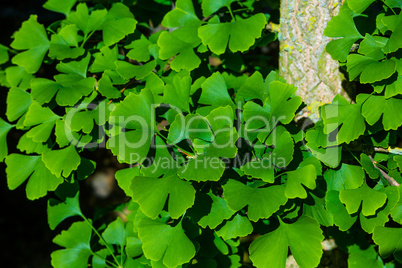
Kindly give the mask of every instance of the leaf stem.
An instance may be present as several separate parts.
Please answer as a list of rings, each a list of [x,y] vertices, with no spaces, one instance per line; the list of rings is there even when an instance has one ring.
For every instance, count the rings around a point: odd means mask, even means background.
[[[230,5],[230,3],[227,7],[231,16],[232,20],[232,21],[236,21],[236,20],[233,13],[231,8]]]
[[[348,151],[353,157],[353,159],[354,157],[356,161],[362,166],[363,166],[361,162],[353,153],[348,147],[349,146],[345,146]]]
[[[174,144],[173,146],[177,148],[179,152],[184,153],[185,155],[189,157],[193,157],[195,156],[194,154],[187,151],[178,146],[179,145]],[[167,142],[167,138],[160,133],[160,132],[156,127],[155,129],[156,131],[159,136],[160,137],[166,142]]]
[[[114,260],[115,260],[117,267],[121,267],[121,265],[117,259],[113,252],[106,241],[104,239],[99,233],[89,220],[90,219],[86,218],[82,213],[81,216],[88,224],[89,224],[91,228],[94,232],[105,245],[107,249],[110,253]]]

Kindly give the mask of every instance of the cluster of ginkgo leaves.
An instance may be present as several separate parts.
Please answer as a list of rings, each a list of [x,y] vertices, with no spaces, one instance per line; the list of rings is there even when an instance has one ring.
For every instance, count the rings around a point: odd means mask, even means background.
[[[320,108],[320,120],[311,126],[301,128],[294,118],[303,107],[303,100],[296,94],[297,88],[286,83],[275,71],[270,72],[246,60],[256,56],[262,47],[275,40],[275,35],[265,29],[271,15],[266,13],[272,1],[212,0],[195,1],[187,0],[155,0],[149,14],[168,10],[160,19],[161,27],[145,17],[139,1],[107,1],[91,5],[87,2],[48,0],[42,7],[62,14],[63,18],[45,27],[34,14],[15,32],[10,48],[0,45],[0,84],[8,88],[6,120],[0,119],[0,161],[5,161],[9,189],[25,186],[27,199],[48,198],[48,221],[50,229],[61,231],[52,241],[61,247],[51,254],[51,263],[55,268],[86,267],[241,267],[248,264],[258,268],[285,267],[289,250],[300,267],[318,267],[323,251],[321,243],[325,237],[334,238],[339,247],[348,253],[348,267],[395,267],[402,262],[402,211],[401,184],[402,152],[395,148],[402,137],[402,17],[400,1],[349,0],[344,3],[339,14],[328,23],[325,35],[335,38],[327,46],[327,52],[345,68],[350,80],[356,79],[373,87],[372,92],[356,92],[356,101],[352,103],[340,96]],[[91,218],[80,209],[80,184],[95,172],[96,164],[88,155],[95,150],[109,149],[118,161],[128,165],[115,173],[118,185],[131,200],[117,208],[122,216],[111,222],[105,217]],[[8,154],[6,136],[14,128],[23,133],[16,146],[19,153]],[[62,222],[69,223],[67,230],[59,230]]]

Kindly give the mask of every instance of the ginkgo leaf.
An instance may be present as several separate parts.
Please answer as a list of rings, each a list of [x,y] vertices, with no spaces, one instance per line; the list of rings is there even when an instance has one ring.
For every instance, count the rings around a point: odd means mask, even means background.
[[[272,267],[285,268],[286,263],[286,259],[288,255],[288,246],[299,267],[317,267],[320,261],[322,253],[322,248],[321,241],[323,241],[324,237],[317,221],[307,216],[302,216],[294,224],[288,224],[281,222],[279,227],[275,230],[264,235],[258,238],[251,243],[249,250],[250,254],[250,258],[255,266],[261,268],[268,268]]]
[[[386,258],[393,255],[398,262],[402,262],[402,228],[394,228],[384,227],[380,226],[380,227],[375,228],[373,235],[373,239],[376,244],[379,245],[379,251],[382,257]]]
[[[131,48],[127,54],[127,57],[130,59],[136,60],[140,62],[145,62],[149,60],[151,56],[150,52],[149,51],[149,46],[152,45],[152,41],[151,43],[144,35],[141,35],[140,39],[134,41],[129,45],[125,47],[127,48]]]
[[[146,258],[156,262],[161,261],[165,267],[172,268],[189,262],[194,256],[196,252],[193,244],[186,235],[182,227],[181,222],[174,227],[167,225],[160,221],[143,218],[138,222],[139,237],[143,243],[143,251]]]
[[[203,82],[201,86],[202,90],[200,98],[199,103],[203,104],[207,104],[211,105],[215,107],[224,106],[228,105],[235,109],[237,108],[229,95],[227,87],[223,75],[218,72],[216,72],[213,74]]]
[[[12,58],[12,62],[17,65],[25,68],[28,73],[35,73],[38,71],[47,52],[49,47],[49,41],[45,29],[43,25],[38,23],[36,15],[30,15],[30,19],[22,23],[22,27],[14,35],[14,40],[10,46],[15,49],[22,50],[27,50],[18,54]]]
[[[278,81],[285,82],[284,80],[280,78],[277,72],[271,71],[265,79],[265,82],[262,75],[260,72],[256,71],[254,74],[247,78],[247,79],[241,86],[238,90],[237,95],[243,97],[247,101],[253,99],[259,99],[263,102],[268,95],[269,87],[270,83],[274,81]]]
[[[286,188],[285,193],[286,197],[290,199],[297,198],[307,198],[307,193],[303,186],[304,186],[312,190],[315,189],[316,185],[317,172],[315,166],[310,164],[295,170],[287,172]]]
[[[51,230],[53,230],[64,220],[70,217],[75,216],[79,216],[83,215],[80,208],[79,201],[79,191],[75,195],[71,197],[67,196],[62,200],[53,198],[49,199],[47,206],[48,223]]]
[[[7,166],[6,170],[7,176],[7,183],[10,190],[14,190],[29,178],[29,180],[26,186],[26,190],[27,198],[31,200],[37,199],[46,195],[48,191],[54,191],[57,187],[57,186],[63,182],[63,178],[55,176],[47,169],[40,156],[31,156],[16,154],[11,154],[6,158],[5,162]]]
[[[202,2],[203,17],[204,16],[205,17],[211,16],[210,15],[217,11],[221,8],[225,6],[231,6],[229,5],[237,0],[217,0],[219,1],[213,0],[206,0]]]
[[[401,190],[402,187],[398,187],[398,189],[400,193],[400,198],[399,200],[392,210],[390,214],[392,218],[394,221],[400,223],[398,224],[402,224],[402,200],[401,195],[402,197]]]
[[[241,170],[247,175],[251,176],[254,178],[258,178],[264,181],[264,182],[273,183],[274,181],[274,167],[271,158],[264,158],[262,159],[257,159],[254,161],[247,162],[245,165],[241,166]]]
[[[275,142],[275,146],[272,152],[273,163],[276,167],[280,168],[284,168],[289,165],[289,163],[293,160],[294,146],[294,142],[289,132],[285,131],[282,135],[279,136]]]
[[[14,128],[14,125],[8,124],[7,122],[0,118],[0,161],[1,163],[8,154],[7,137],[8,132],[13,128]]]
[[[324,173],[324,177],[328,186],[328,189],[338,191],[338,192],[344,189],[355,189],[360,187],[364,182],[365,175],[363,169],[359,166],[351,165],[342,163],[339,169],[329,169]]]
[[[103,23],[100,28],[103,30],[103,40],[106,46],[112,45],[116,43],[122,39],[127,35],[133,33],[136,27],[137,22],[127,6],[121,3],[114,3],[110,10],[108,12],[103,21]]]
[[[366,127],[364,118],[361,113],[361,104],[350,104],[343,96],[337,95],[331,104],[327,104],[322,107],[321,112],[321,117],[323,118],[324,128],[324,133],[328,134],[335,130],[340,126],[341,126],[336,136],[336,138],[339,144],[344,143],[342,142],[349,143],[356,139],[361,135],[364,134]]]
[[[225,169],[225,163],[217,156],[210,152],[210,153],[199,155],[195,158],[191,158],[186,165],[182,166],[182,167],[178,172],[179,177],[188,180],[199,181],[197,182],[206,181],[218,181],[222,176]]]
[[[145,89],[138,95],[131,93],[121,102],[116,107],[111,113],[109,119],[110,124],[115,124],[120,127],[125,128],[125,132],[119,131],[107,141],[106,147],[111,150],[113,154],[118,156],[118,160],[127,163],[143,162],[148,153],[154,133],[155,124],[153,102],[153,96],[151,90]]]
[[[27,92],[21,89],[16,87],[11,87],[7,96],[7,106],[6,115],[8,120],[12,122],[16,120],[22,116],[28,109],[28,108],[32,103],[31,95]]]
[[[165,103],[169,103],[169,105],[173,105],[181,110],[181,111],[190,112],[190,105],[189,105],[191,85],[191,78],[192,77],[188,76],[182,78],[175,76],[173,80],[173,85],[167,85],[164,92],[164,101]]]
[[[389,220],[389,216],[391,211],[397,204],[400,198],[399,193],[397,187],[388,187],[378,190],[387,195],[387,200],[384,206],[377,211],[375,215],[371,216],[365,216],[362,211],[360,214],[360,223],[364,231],[368,233],[373,233],[373,232],[377,226],[384,226]]]
[[[313,201],[314,202],[308,202],[308,201],[303,204],[303,214],[301,215],[308,216],[315,219],[323,226],[330,227],[328,226],[333,226],[334,222],[333,220],[333,216],[325,207],[325,198],[322,198],[311,193],[310,196]]]
[[[134,65],[124,61],[116,61],[115,64],[117,73],[122,77],[127,80],[135,77],[137,79],[142,79],[146,77],[155,69],[156,65],[156,61],[151,61],[141,66],[137,65]]]
[[[362,104],[362,114],[366,120],[370,125],[374,125],[382,116],[382,123],[385,130],[396,130],[402,123],[402,114],[398,111],[402,104],[402,100],[395,98],[391,98],[387,99],[383,96],[379,96],[364,94],[359,94],[356,101]]]
[[[87,267],[89,257],[93,254],[90,246],[90,242],[92,231],[90,224],[81,220],[80,222],[74,222],[68,230],[62,232],[53,239],[54,243],[65,248],[52,252],[51,257],[51,263],[53,267],[63,268],[76,267]]]
[[[149,217],[154,219],[157,218],[165,205],[167,198],[168,200],[168,211],[170,216],[175,219],[179,218],[184,212],[194,204],[195,196],[195,191],[189,182],[183,181],[175,174],[158,179],[156,178],[137,176],[133,178],[131,185],[131,189],[133,193],[133,200],[140,205],[142,211]]]
[[[387,194],[374,190],[367,186],[367,184],[363,184],[360,188],[354,189],[345,189],[340,191],[339,197],[341,202],[344,203],[349,214],[356,213],[362,206],[362,215],[367,216],[375,215],[376,211],[385,204],[387,198]]]
[[[197,32],[197,28],[201,25],[201,21],[197,21],[186,25],[171,32],[162,32],[159,37],[157,43],[159,47],[159,55],[160,59],[165,60],[172,58],[170,63],[170,67],[174,70],[178,72],[183,69],[190,71],[196,68],[201,64],[201,60],[196,54],[194,50],[201,42],[200,38],[198,36]]]
[[[379,36],[373,36],[369,34],[366,33],[364,40],[360,43],[358,51],[359,53],[376,60],[381,60],[385,58],[384,52],[382,50],[388,40],[387,38]]]
[[[208,193],[208,195],[212,200],[212,204],[211,209],[208,215],[202,217],[198,223],[201,227],[206,228],[208,225],[210,229],[214,229],[225,220],[229,219],[235,212],[229,208],[225,199],[217,196],[211,193]]]
[[[81,162],[81,158],[77,152],[77,151],[73,145],[71,145],[63,149],[48,151],[42,154],[42,160],[46,166],[52,173],[58,177],[62,176],[66,178],[70,175],[72,171],[77,170],[77,169]]]
[[[372,83],[386,79],[390,77],[395,73],[397,64],[392,60],[387,60],[379,61],[375,59],[370,57],[357,54],[350,54],[347,58],[347,70],[349,74],[349,79],[353,80],[360,75],[360,83]]]
[[[130,167],[132,168],[128,168],[119,170],[115,173],[115,177],[118,184],[120,188],[124,191],[126,195],[132,197],[133,194],[131,188],[130,188],[132,181],[135,177],[140,175],[140,172],[139,167]]]
[[[352,268],[367,267],[378,268],[382,268],[384,267],[382,263],[378,260],[378,254],[374,248],[374,244],[369,247],[365,249],[361,249],[358,245],[351,245],[353,246],[349,246],[348,251],[349,255],[348,260],[348,267]]]
[[[27,72],[24,67],[16,66],[11,66],[5,69],[6,79],[8,83],[7,87],[17,87],[23,90],[26,90],[31,88],[30,82],[34,77],[34,75]]]
[[[285,204],[288,200],[286,196],[284,187],[280,186],[272,186],[264,188],[253,188],[235,180],[230,179],[223,187],[224,191],[223,195],[227,202],[229,207],[235,211],[242,209],[246,206],[248,206],[248,213],[247,215],[250,220],[255,222],[262,218],[268,218],[280,208],[280,206]]]
[[[362,165],[363,169],[364,169],[371,179],[375,179],[379,177],[380,173],[380,171],[375,167],[373,163],[370,159],[366,154],[362,153],[360,156],[360,161]]]
[[[57,34],[53,34],[51,37],[49,49],[49,57],[58,59],[59,60],[63,60],[67,58],[77,58],[85,53],[85,49],[78,47],[78,29],[75,24],[71,24],[62,28]]]
[[[33,141],[33,139],[28,137],[27,133],[25,133],[19,140],[17,145],[17,149],[28,154],[41,154],[46,151],[51,150],[48,146],[50,144],[46,143],[38,142]]]
[[[402,47],[402,32],[401,28],[402,24],[402,14],[399,14],[396,22],[395,27],[392,34],[391,35],[389,40],[383,50],[386,53],[391,53],[396,51],[400,48]]]
[[[31,81],[32,91],[31,93],[34,100],[35,100],[40,104],[49,103],[56,94],[56,102],[61,106],[73,106],[83,97],[88,95],[95,90],[94,89],[96,82],[95,78],[91,77],[86,77],[86,71],[90,58],[90,54],[89,54],[81,60],[75,61],[71,61],[67,64],[62,63],[57,65],[57,69],[63,73],[54,76],[55,81],[44,78],[36,78]]]
[[[130,231],[126,230],[126,226],[125,225],[120,217],[116,217],[118,218],[114,221],[108,224],[108,225],[102,234],[102,238],[103,237],[107,243],[119,245],[120,247],[124,247],[126,245],[126,241],[129,235],[130,235]]]
[[[299,96],[294,96],[297,87],[278,81],[274,81],[270,83],[270,88],[268,92],[268,96],[265,100],[262,107],[254,102],[247,102],[244,106],[244,116],[246,123],[246,129],[252,131],[261,128],[266,127],[268,122],[268,127],[275,126],[278,121],[284,124],[290,123],[293,118],[295,113],[303,101]],[[251,121],[250,124],[246,121]]]
[[[251,223],[248,218],[239,214],[236,214],[233,219],[225,221],[225,224],[218,230],[216,230],[216,234],[221,237],[224,240],[234,239],[238,237],[244,237],[248,235],[253,232],[253,227]]]
[[[196,23],[200,22],[195,12],[193,4],[191,0],[178,0],[175,4],[175,8],[166,14],[163,19],[161,24],[166,27],[170,28],[174,28],[181,27],[187,24]]]
[[[200,27],[198,31],[198,34],[204,45],[209,47],[212,52],[219,55],[225,52],[227,45],[232,52],[242,51],[243,52],[247,50],[255,43],[255,39],[260,37],[263,29],[266,24],[266,18],[261,12],[246,19],[239,19],[236,21],[224,23],[209,23]]]
[[[344,62],[349,54],[350,49],[355,42],[360,39],[363,39],[363,37],[359,32],[356,27],[350,12],[347,8],[343,8],[338,15],[334,17],[328,22],[327,26],[324,31],[324,35],[329,37],[338,38],[329,42],[326,47],[326,50],[331,56],[334,60],[338,60]]]
[[[356,13],[361,13],[375,1],[376,0],[351,0],[353,1],[348,1],[348,5],[351,10]]]
[[[8,53],[9,49],[7,47],[0,44],[0,64],[6,63],[9,59],[9,55]]]
[[[64,1],[52,0],[47,0],[43,6],[44,8],[52,11],[62,13],[67,16],[70,12],[72,8],[75,4],[78,1],[76,0],[68,0]]]
[[[36,126],[27,132],[27,137],[32,139],[37,142],[45,142],[48,140],[57,120],[59,119],[59,116],[54,113],[49,107],[43,107],[39,104],[37,102],[33,102],[29,107],[24,119],[24,126]]]
[[[86,3],[79,3],[77,6],[75,11],[71,12],[67,17],[67,21],[78,26],[78,28],[82,30],[85,36],[86,36],[91,32],[96,30],[100,28],[100,27],[104,21],[107,14],[108,13],[106,9],[93,10],[90,15]]]
[[[328,211],[332,214],[334,223],[338,226],[341,231],[345,231],[349,229],[356,221],[357,219],[357,215],[350,215],[347,210],[343,203],[340,201],[339,196],[339,192],[337,191],[332,190],[328,191],[325,198],[326,202],[326,207]]]

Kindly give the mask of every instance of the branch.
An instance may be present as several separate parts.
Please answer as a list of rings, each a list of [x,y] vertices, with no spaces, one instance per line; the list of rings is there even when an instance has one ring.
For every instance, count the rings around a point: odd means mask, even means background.
[[[397,187],[401,185],[395,180],[395,179],[390,176],[384,171],[381,169],[376,165],[376,161],[369,155],[369,157],[373,164],[375,168],[377,168],[383,176],[388,182],[391,186],[397,186]]]

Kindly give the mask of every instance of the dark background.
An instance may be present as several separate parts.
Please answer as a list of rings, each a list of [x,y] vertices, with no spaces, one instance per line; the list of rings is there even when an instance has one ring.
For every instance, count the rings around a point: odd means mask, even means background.
[[[34,201],[30,201],[26,198],[25,189],[25,184],[13,191],[8,190],[4,163],[0,163],[0,202],[1,206],[0,227],[0,244],[3,248],[0,251],[0,267],[23,268],[51,267],[50,262],[50,254],[56,247],[51,241],[56,234],[50,231],[47,223],[46,206],[46,199],[44,198]],[[22,22],[28,19],[31,14],[37,14],[39,22],[45,25],[53,19],[51,12],[47,12],[41,7],[45,0],[0,0],[0,43],[7,46],[12,42],[11,35],[20,28]],[[5,106],[8,89],[0,87],[0,118],[5,119]],[[15,147],[19,136],[18,132],[11,130],[8,136],[9,152],[16,152]]]

